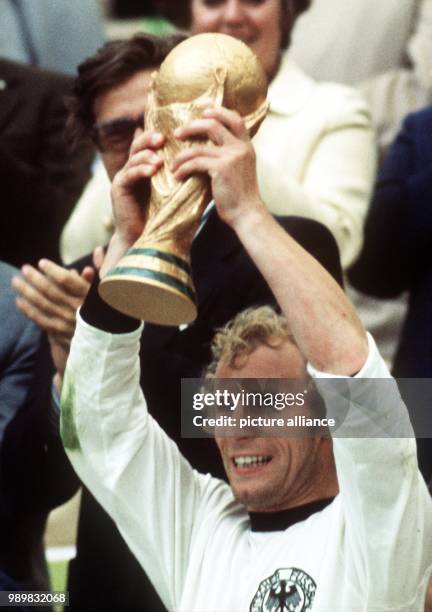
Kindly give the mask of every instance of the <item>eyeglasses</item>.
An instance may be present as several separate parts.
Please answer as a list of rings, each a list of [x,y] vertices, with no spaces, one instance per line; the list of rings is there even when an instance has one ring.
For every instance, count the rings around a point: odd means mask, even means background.
[[[107,121],[94,124],[91,134],[93,140],[100,151],[122,152],[129,149],[136,129],[144,127],[144,114],[140,114],[137,118],[123,117]]]

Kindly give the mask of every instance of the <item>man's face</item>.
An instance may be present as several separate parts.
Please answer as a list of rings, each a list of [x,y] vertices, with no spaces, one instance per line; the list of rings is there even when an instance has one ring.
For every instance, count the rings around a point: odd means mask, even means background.
[[[306,503],[314,489],[319,475],[323,445],[329,442],[317,437],[258,437],[245,435],[244,437],[216,437],[216,442],[219,448],[228,478],[236,499],[245,505],[249,511],[274,512]],[[216,378],[275,378],[298,379],[305,378],[305,366],[298,348],[288,340],[275,348],[260,345],[238,368],[220,364],[216,371]]]
[[[115,175],[124,165],[128,159],[130,146],[137,129],[143,129],[143,118],[146,108],[151,79],[154,68],[140,71],[124,82],[99,95],[95,100],[93,109],[95,118],[96,141],[101,153],[104,164],[111,182]]]

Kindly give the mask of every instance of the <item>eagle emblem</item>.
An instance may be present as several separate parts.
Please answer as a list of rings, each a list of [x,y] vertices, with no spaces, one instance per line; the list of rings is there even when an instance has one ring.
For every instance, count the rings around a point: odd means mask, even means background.
[[[282,568],[275,571],[273,575],[267,578],[261,582],[250,606],[250,612],[307,612],[311,611],[314,596],[316,589],[316,584],[312,578],[305,572],[296,568]]]

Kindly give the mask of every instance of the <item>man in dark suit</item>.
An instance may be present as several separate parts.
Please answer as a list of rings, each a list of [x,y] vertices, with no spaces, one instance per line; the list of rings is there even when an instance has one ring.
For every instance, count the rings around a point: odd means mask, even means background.
[[[11,278],[18,271],[8,265],[0,262],[0,371],[0,571],[14,581],[16,588],[22,590],[49,590],[49,583],[43,543],[45,524],[49,511],[70,497],[78,487],[78,481],[67,461],[58,439],[58,428],[47,410],[50,387],[49,348],[37,327],[20,313],[15,306],[15,296],[10,287]]]
[[[59,239],[61,231],[90,175],[90,167],[94,152],[93,147],[87,145],[71,151],[63,138],[67,114],[63,99],[71,90],[72,78],[0,59],[0,168],[2,220],[0,232],[0,258],[18,267],[27,262],[36,263],[43,255],[59,262]]]
[[[380,297],[396,297],[404,291],[409,291],[409,306],[396,353],[393,370],[395,377],[432,378],[432,267],[431,263],[432,217],[432,108],[428,108],[407,117],[381,168],[365,227],[365,241],[361,255],[349,274],[351,282],[362,291]],[[428,438],[418,440],[419,461],[422,472],[428,481],[432,475],[432,447]],[[412,416],[416,422],[422,423],[422,405],[425,413],[430,421],[430,399],[417,392],[413,404],[416,408]],[[406,400],[409,408],[411,395],[415,390],[412,385],[406,388]],[[417,430],[419,436],[423,432]]]
[[[183,439],[180,435],[180,378],[199,376],[203,368],[211,359],[210,344],[216,329],[224,324],[240,311],[250,306],[275,302],[272,293],[232,230],[221,221],[213,208],[194,241],[191,254],[191,264],[198,304],[198,318],[186,328],[168,327],[146,324],[141,344],[146,347],[141,356],[143,374],[141,384],[150,409],[187,458],[199,470],[223,477],[223,469],[216,447],[211,441]],[[73,610],[104,610],[107,606],[117,609],[158,611],[163,607],[143,571],[131,554],[114,524],[88,491],[84,490],[80,514],[76,558],[71,565],[70,578],[71,604]],[[93,80],[81,69],[80,97],[75,106],[76,133],[82,135],[94,133],[109,175],[112,179],[127,161],[137,118],[143,110],[142,92],[149,77],[144,43],[128,41],[118,47],[108,47],[107,57],[97,56],[86,65],[91,76],[102,72],[99,67],[111,57],[109,65],[113,67],[111,50],[117,59],[121,88],[116,85],[112,74],[102,73],[110,84],[102,91],[97,89]],[[316,221],[288,216],[280,219],[281,224],[341,282],[341,271],[337,246],[329,231]],[[37,270],[30,270],[24,279],[42,294],[39,304],[35,294],[28,291],[22,281],[17,286],[23,297],[29,301],[29,308],[23,310],[42,326],[46,318],[35,316],[31,308],[42,308],[45,278]],[[83,283],[77,275],[52,266],[49,275],[57,290],[65,294],[64,302],[83,289]],[[141,65],[133,71],[128,63],[129,79],[125,79],[121,57],[125,60],[131,48],[135,48],[135,58],[139,57],[137,46],[141,48]],[[109,128],[127,126],[129,121],[131,128],[128,138],[114,138]],[[91,87],[93,92],[98,91],[90,106],[84,85]],[[104,585],[103,592],[94,585]]]
[[[11,279],[18,270],[0,261],[0,319],[3,323],[0,327],[0,394],[2,409],[0,423],[0,446],[3,439],[4,431],[11,419],[26,399],[33,373],[35,355],[41,336],[40,330],[19,312],[15,305],[15,297],[10,285]]]
[[[398,348],[393,372],[395,376],[432,377],[432,277],[431,254],[432,222],[432,141],[430,137],[432,130],[432,107],[408,116],[380,171],[365,228],[365,243],[360,258],[349,274],[352,282],[362,290],[381,297],[393,297],[406,290],[410,291],[409,309]]]

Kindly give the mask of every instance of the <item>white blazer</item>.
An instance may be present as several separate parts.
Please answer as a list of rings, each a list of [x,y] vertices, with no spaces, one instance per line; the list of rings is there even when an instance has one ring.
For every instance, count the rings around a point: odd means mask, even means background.
[[[338,243],[343,267],[347,268],[355,259],[361,249],[363,224],[368,206],[376,170],[376,143],[367,105],[356,91],[341,85],[315,82],[307,76],[284,55],[278,73],[270,85],[268,96],[271,109],[253,141],[256,150],[259,186],[263,199],[272,213],[282,215],[298,215],[318,220],[330,229]]]

